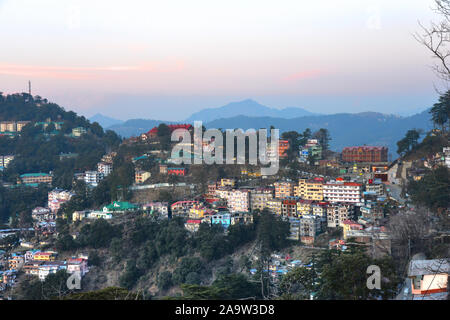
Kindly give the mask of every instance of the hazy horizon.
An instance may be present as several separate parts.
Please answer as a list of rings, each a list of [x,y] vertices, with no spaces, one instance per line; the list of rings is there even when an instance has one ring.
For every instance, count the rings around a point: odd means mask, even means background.
[[[439,85],[430,67],[433,62],[429,53],[411,35],[419,30],[418,21],[426,23],[436,18],[431,8],[433,0],[373,0],[369,1],[345,0],[339,2],[328,0],[311,1],[289,0],[278,2],[259,0],[216,2],[202,0],[161,2],[157,1],[95,1],[79,0],[62,1],[0,0],[0,34],[5,45],[0,52],[0,90],[6,93],[27,91],[28,80],[32,81],[33,92],[88,117],[98,113],[121,119],[139,118],[181,120],[202,109],[222,106],[233,101],[252,99],[272,108],[299,107],[316,113],[357,112],[371,111],[395,114],[411,114],[416,110],[431,107],[438,97],[434,85]]]

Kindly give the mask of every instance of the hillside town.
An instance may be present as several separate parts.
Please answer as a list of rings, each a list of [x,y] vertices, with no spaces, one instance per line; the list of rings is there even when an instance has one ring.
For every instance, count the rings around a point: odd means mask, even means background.
[[[125,201],[123,191],[117,195],[117,199],[103,206],[67,211],[65,206],[77,195],[75,189],[67,190],[57,188],[48,190],[46,205],[33,208],[30,213],[33,222],[31,228],[11,229],[0,230],[1,239],[19,234],[19,239],[13,250],[1,251],[0,273],[3,280],[0,290],[7,292],[19,282],[22,274],[35,276],[44,282],[48,275],[63,270],[70,274],[77,273],[84,277],[89,270],[89,256],[82,252],[75,256],[59,255],[53,246],[60,232],[57,227],[57,219],[66,220],[73,224],[88,224],[96,220],[115,221],[125,215],[141,216],[158,220],[182,219],[186,230],[191,234],[197,233],[202,225],[211,226],[220,226],[226,235],[231,226],[254,224],[254,214],[266,212],[279,218],[289,224],[288,239],[301,248],[345,251],[353,244],[361,245],[366,254],[375,259],[391,255],[395,240],[390,219],[398,210],[416,210],[404,190],[407,181],[420,181],[427,169],[442,167],[450,168],[450,148],[445,146],[441,151],[413,161],[388,161],[388,151],[387,147],[367,146],[344,147],[341,154],[329,151],[325,140],[318,138],[308,138],[293,157],[289,155],[292,148],[290,139],[280,139],[278,152],[281,162],[288,166],[293,162],[302,165],[303,171],[296,167],[295,178],[281,170],[276,176],[263,176],[257,169],[250,166],[239,166],[233,175],[224,176],[214,181],[195,182],[195,171],[187,165],[176,165],[168,150],[158,149],[162,144],[157,126],[138,137],[123,141],[124,146],[146,146],[150,149],[140,155],[126,156],[134,171],[129,188],[134,195]],[[446,281],[431,281],[426,291],[423,282],[415,280],[418,275],[427,277],[431,274],[423,271],[426,264],[433,264],[436,260],[423,258],[419,260],[410,260],[410,269],[404,279],[412,279],[405,289],[411,299],[415,297],[441,297],[448,290]],[[113,174],[118,153],[112,152],[103,155],[95,169],[73,174],[73,185],[82,182],[90,190],[97,188],[102,180]],[[310,259],[303,261],[289,255],[273,252],[267,270],[276,283],[294,268],[299,266],[311,269],[315,263]],[[14,189],[18,184],[33,188],[43,185],[52,186],[52,172],[44,173],[23,173],[18,177],[16,185],[4,182],[3,187]],[[179,128],[193,130],[191,125],[167,125],[168,134]],[[15,155],[3,155],[2,160],[4,169],[13,161]],[[164,189],[174,193],[174,197],[156,198]],[[448,263],[439,266],[439,274],[448,274]],[[445,232],[438,235],[448,243],[449,235]],[[249,275],[255,274],[257,269],[249,268]],[[75,239],[78,233],[69,234]],[[274,152],[268,148],[269,156]]]

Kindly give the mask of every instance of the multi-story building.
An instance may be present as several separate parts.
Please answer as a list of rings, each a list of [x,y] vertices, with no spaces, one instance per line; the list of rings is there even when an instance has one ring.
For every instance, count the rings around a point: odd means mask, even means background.
[[[312,213],[312,209],[313,201],[311,200],[306,200],[302,199],[298,201],[297,202],[297,214],[300,216],[306,215],[310,215]]]
[[[17,270],[21,269],[25,261],[25,260],[24,256],[19,254],[13,253],[9,259],[8,260],[8,266],[9,270]]]
[[[289,217],[290,229],[290,234],[288,237],[288,239],[292,240],[296,240],[296,241],[300,240],[300,222],[301,218],[295,217]]]
[[[34,253],[33,258],[33,260],[40,261],[54,261],[56,256],[55,252],[43,252],[39,251],[39,252]]]
[[[39,266],[38,275],[40,280],[43,281],[46,279],[49,274],[51,274],[55,273],[60,270],[66,270],[67,266],[65,261],[48,261]]]
[[[151,173],[147,171],[141,170],[136,170],[135,175],[135,183],[138,184],[144,183],[145,181],[151,177]]]
[[[188,215],[189,212],[192,207],[197,206],[199,205],[199,201],[192,200],[188,200],[186,201],[178,201],[172,204],[171,206],[171,210],[173,215]]]
[[[328,202],[315,202],[311,204],[312,214],[323,218],[326,218],[327,214],[327,208],[329,204]]]
[[[17,132],[21,132],[23,128],[24,127],[29,123],[31,122],[29,121],[17,121],[16,124],[16,128]]]
[[[257,209],[261,211],[268,206],[267,203],[268,201],[273,199],[273,190],[271,189],[265,188],[261,188],[259,189],[255,189],[251,191],[250,196],[250,207],[252,211]]]
[[[345,147],[342,152],[342,161],[345,162],[388,162],[388,147],[372,146],[356,146],[354,147]]]
[[[229,196],[229,195],[232,191],[231,188],[227,187],[217,187],[215,191],[215,194],[218,198],[227,200]]]
[[[47,173],[26,173],[28,174],[24,174],[20,175],[17,181],[17,184],[30,184],[30,185],[42,183],[49,184],[53,183],[52,182],[52,175]]]
[[[98,183],[104,178],[103,174],[97,171],[86,171],[84,174],[84,180],[86,184],[94,187],[98,186]]]
[[[282,215],[288,217],[297,216],[297,204],[298,198],[291,197],[289,198],[282,199],[281,212]]]
[[[25,256],[24,254],[25,262],[27,262],[33,260],[34,260],[34,253],[35,255],[37,253],[41,251],[39,250],[36,249],[32,250],[26,251]]]
[[[368,182],[365,186],[365,191],[368,193],[374,194],[378,196],[383,196],[385,193],[384,188],[384,184],[380,182],[378,183],[376,183],[372,181],[373,182]]]
[[[74,195],[74,194],[69,191],[60,189],[54,189],[48,193],[48,208],[49,208],[51,212],[56,214],[59,210],[62,204],[63,204],[71,199]]]
[[[299,179],[299,181],[298,186],[294,187],[294,196],[296,196],[306,200],[321,201],[323,200],[323,181],[321,180],[317,180]]]
[[[158,213],[163,216],[167,217],[168,215],[168,202],[149,202],[151,203],[144,204],[142,207],[144,211],[150,211],[151,215],[153,213]]]
[[[29,121],[1,121],[0,124],[0,132],[18,132],[22,131],[23,127],[29,123],[31,122]]]
[[[167,168],[167,174],[170,175],[185,176],[186,174],[186,168],[180,168],[171,167]]]
[[[283,200],[281,199],[274,199],[267,201],[267,207],[270,212],[277,215],[281,215],[282,213],[282,206]]]
[[[104,162],[99,162],[97,165],[97,171],[103,174],[104,178],[105,177],[112,173],[113,169],[113,165],[112,163]]]
[[[7,168],[10,162],[14,159],[14,155],[1,155],[0,158],[0,169]]]
[[[352,204],[347,204],[342,203],[338,204],[331,204],[327,209],[327,224],[329,228],[334,228],[342,226],[344,221],[347,220],[352,219],[354,215],[354,205]]]
[[[278,159],[282,159],[287,157],[287,150],[289,149],[290,145],[288,140],[279,140],[278,148],[274,149],[272,148],[272,144],[269,144],[266,151],[267,157],[269,161],[275,161],[278,152]]]
[[[39,207],[37,207],[32,210],[32,217],[35,221],[39,222],[46,221],[51,221],[55,220],[56,216],[54,211],[53,213],[49,208]]]
[[[72,129],[72,136],[77,137],[79,137],[87,132],[86,128],[82,127],[77,127]]]
[[[26,274],[38,276],[39,274],[39,267],[45,263],[46,262],[42,261],[29,260],[24,264],[23,269]]]
[[[227,178],[222,178],[219,182],[219,186],[226,187],[234,187],[236,182],[236,180],[235,179]]]
[[[330,181],[323,185],[323,194],[324,200],[331,202],[338,202],[357,203],[361,203],[361,193],[362,185],[358,183],[351,182],[335,181]]]
[[[354,230],[363,230],[363,225],[360,224],[352,220],[345,220],[342,222],[343,232],[343,237],[345,241],[348,237],[348,235],[349,231]]]
[[[188,219],[184,225],[187,230],[191,232],[196,232],[198,231],[200,226],[202,222],[202,220],[200,219]]]
[[[101,162],[109,163],[112,164],[113,162],[114,157],[117,155],[117,152],[111,152],[107,154],[102,157]]]
[[[317,139],[308,139],[306,144],[300,149],[299,154],[299,158],[300,162],[307,162],[309,158],[312,158],[316,160],[320,160],[322,157],[322,147]]]
[[[287,156],[287,150],[289,149],[290,145],[288,140],[279,140],[278,152],[279,156],[280,159],[288,157]]]
[[[307,215],[305,215],[300,218],[300,223],[299,227],[300,237],[311,237],[315,238],[315,236],[321,232],[321,220],[319,216]]]
[[[275,198],[279,198],[292,197],[294,194],[294,186],[292,182],[276,182],[274,183],[275,193]]]
[[[384,212],[383,208],[375,203],[367,203],[359,208],[362,216],[364,219],[368,219],[372,221],[379,220],[384,218]]]
[[[236,189],[238,190],[233,190],[229,192],[227,200],[227,205],[231,212],[247,212],[249,211],[250,201],[249,202],[250,195],[250,191],[246,189]]]

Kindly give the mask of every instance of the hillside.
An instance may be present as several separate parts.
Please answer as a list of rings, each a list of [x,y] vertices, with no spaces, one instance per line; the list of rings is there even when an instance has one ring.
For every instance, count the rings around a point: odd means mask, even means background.
[[[90,123],[86,118],[78,116],[75,112],[67,111],[57,105],[39,97],[33,97],[27,94],[15,94],[11,95],[0,95],[0,122],[29,121],[22,129],[9,128],[0,135],[0,155],[11,155],[15,157],[4,170],[0,172],[1,181],[15,188],[5,188],[0,185],[0,221],[4,221],[10,216],[29,211],[34,207],[45,203],[47,186],[40,186],[44,188],[17,191],[15,184],[19,175],[26,173],[52,173],[53,178],[52,185],[47,188],[57,187],[68,189],[72,187],[72,181],[75,173],[94,169],[104,154],[118,147],[121,141],[119,137],[112,131],[106,131],[97,123]],[[82,128],[83,133],[73,135],[73,128]],[[71,157],[61,157],[62,154],[69,155]]]
[[[253,128],[268,128],[272,125],[276,128],[280,129],[281,132],[293,130],[301,132],[305,129],[309,128],[314,131],[322,128],[327,128],[331,134],[331,150],[340,151],[343,147],[353,145],[382,145],[387,146],[395,158],[397,149],[396,142],[401,139],[408,130],[412,128],[418,128],[428,131],[432,128],[432,124],[430,120],[430,116],[428,110],[421,113],[407,117],[403,117],[372,112],[367,112],[355,114],[345,113],[326,115],[305,116],[288,119],[279,117],[260,116],[260,112],[252,113],[259,116],[243,116],[225,117],[204,123],[205,127],[210,128],[240,128],[244,129]],[[163,122],[158,120],[150,120],[134,119],[121,124],[108,127],[112,130],[124,137],[136,136],[147,131]]]
[[[280,129],[281,132],[294,130],[302,132],[306,127],[314,131],[323,128],[329,129],[332,139],[330,144],[332,150],[340,151],[344,146],[359,145],[380,145],[387,146],[392,154],[396,154],[396,142],[402,138],[408,129],[415,128],[419,128],[429,131],[432,126],[428,110],[421,113],[410,117],[402,117],[372,112],[353,114],[345,113],[329,115],[302,117],[291,119],[287,119],[264,117],[247,117],[241,116],[225,119],[221,119],[209,122],[205,126],[208,128],[240,128],[244,129],[253,128],[268,128],[272,125],[276,128]]]

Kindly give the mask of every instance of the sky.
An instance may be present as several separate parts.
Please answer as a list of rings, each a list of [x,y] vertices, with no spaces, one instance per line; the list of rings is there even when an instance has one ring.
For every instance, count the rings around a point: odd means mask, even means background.
[[[431,106],[437,99],[435,85],[439,83],[431,69],[433,62],[430,53],[413,38],[413,33],[419,30],[418,21],[426,23],[437,18],[431,9],[432,0],[232,0],[168,0],[164,1],[66,0],[0,0],[0,91],[7,93],[28,91],[28,80],[32,81],[32,92],[86,116],[99,113],[121,119],[140,118],[171,120],[183,120],[192,113],[208,107],[219,107],[228,103],[251,98],[270,107],[301,107],[313,112],[324,113],[376,111],[386,113],[411,114]]]

